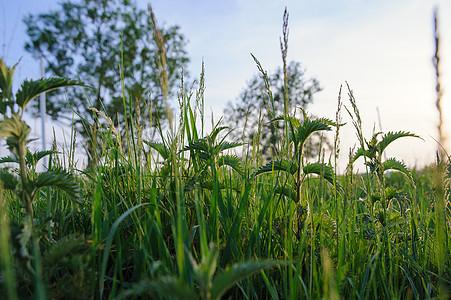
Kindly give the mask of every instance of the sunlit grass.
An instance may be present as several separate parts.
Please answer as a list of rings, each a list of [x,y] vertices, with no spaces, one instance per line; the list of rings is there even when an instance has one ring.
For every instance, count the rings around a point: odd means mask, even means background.
[[[49,172],[70,172],[65,179],[77,192],[79,203],[72,201],[71,195],[51,186],[37,192],[28,203],[13,189],[8,190],[3,177],[0,210],[1,295],[20,298],[43,295],[53,298],[191,298],[211,299],[228,298],[321,299],[448,298],[451,289],[450,201],[450,161],[441,161],[423,170],[409,170],[402,162],[402,157],[384,160],[382,153],[388,145],[416,135],[405,131],[382,133],[364,136],[357,101],[348,85],[349,109],[346,108],[357,133],[358,150],[350,153],[349,166],[342,175],[335,172],[338,154],[349,152],[340,148],[340,127],[353,125],[343,123],[342,107],[347,105],[340,88],[336,120],[310,116],[307,111],[289,109],[289,99],[284,99],[285,113],[260,122],[284,122],[271,161],[264,161],[258,150],[258,133],[252,140],[230,141],[227,134],[231,129],[218,122],[209,132],[205,129],[204,72],[203,68],[197,90],[180,89],[178,115],[167,128],[158,126],[158,136],[150,140],[136,119],[143,116],[129,115],[135,102],[124,97],[125,131],[119,132],[104,112],[94,111],[104,121],[98,129],[99,142],[98,165],[88,170],[78,170],[74,160],[74,148],[61,154],[57,148],[53,149]],[[313,132],[335,131],[334,150],[329,157],[322,152],[316,160],[308,161],[302,148]],[[352,166],[357,159],[363,159],[367,167],[365,173],[356,173]],[[26,236],[32,211],[33,243]],[[266,81],[267,105],[271,106],[271,88]],[[1,171],[17,177],[21,171],[9,168]],[[33,170],[27,170],[27,181],[38,174]],[[262,66],[254,56],[258,69],[265,75]],[[288,51],[285,36],[281,52]],[[166,86],[162,75],[162,90]]]

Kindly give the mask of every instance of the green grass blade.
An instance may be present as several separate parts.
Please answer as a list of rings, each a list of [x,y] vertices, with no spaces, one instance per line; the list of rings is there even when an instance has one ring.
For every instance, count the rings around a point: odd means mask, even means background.
[[[246,261],[248,262],[234,264],[232,267],[224,271],[220,274],[215,277],[211,290],[211,299],[218,299],[230,288],[238,282],[248,277],[257,272],[261,271],[265,269],[274,267],[278,265],[282,265],[287,264],[287,262],[281,261]]]
[[[150,203],[143,203],[132,207],[122,214],[113,224],[109,232],[103,252],[103,255],[100,268],[99,287],[100,299],[102,299],[104,287],[104,283],[107,265],[109,253],[112,245],[113,240],[116,230],[122,221],[136,209],[149,204]]]

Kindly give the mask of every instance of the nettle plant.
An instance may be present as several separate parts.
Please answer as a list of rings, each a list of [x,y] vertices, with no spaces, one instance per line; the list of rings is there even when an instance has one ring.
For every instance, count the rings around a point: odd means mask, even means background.
[[[282,159],[270,161],[264,166],[258,169],[253,175],[256,176],[265,173],[277,171],[282,171],[290,175],[292,182],[280,187],[276,188],[275,193],[289,197],[298,204],[300,214],[298,217],[302,225],[307,217],[309,208],[302,205],[302,186],[307,177],[313,174],[320,176],[330,183],[334,185],[334,173],[332,167],[328,164],[321,162],[315,162],[313,163],[305,162],[304,147],[307,140],[312,134],[324,131],[331,131],[333,126],[340,126],[326,118],[315,118],[307,116],[306,112],[302,110],[303,115],[302,119],[286,116],[275,117],[271,122],[285,121],[289,130],[289,142],[293,150],[290,159]]]
[[[409,181],[413,186],[414,182],[411,172],[402,161],[400,161],[395,158],[390,158],[383,161],[383,154],[386,148],[394,141],[403,137],[409,137],[422,138],[412,133],[402,131],[385,133],[379,132],[375,132],[370,140],[362,139],[361,146],[355,153],[351,159],[352,164],[361,157],[363,157],[365,161],[365,165],[368,166],[371,176],[375,176],[377,180],[380,192],[372,195],[371,202],[373,203],[382,205],[382,210],[379,211],[379,221],[385,226],[386,220],[387,210],[392,200],[399,196],[398,191],[392,187],[386,187],[385,178],[387,172],[391,170],[400,172],[408,178]]]
[[[7,67],[0,57],[0,142],[5,138],[10,155],[0,158],[0,163],[7,166],[0,169],[0,184],[3,189],[12,191],[20,200],[26,214],[24,227],[29,228],[31,237],[33,225],[33,204],[40,189],[44,187],[54,187],[63,190],[74,200],[78,199],[79,188],[72,175],[62,170],[49,170],[40,173],[36,173],[36,165],[41,158],[53,154],[54,150],[40,151],[31,153],[27,146],[34,140],[29,138],[31,129],[23,119],[23,115],[27,105],[40,94],[59,88],[83,84],[79,82],[63,78],[51,78],[35,80],[25,80],[17,92],[13,94],[13,80],[16,64],[12,67]]]

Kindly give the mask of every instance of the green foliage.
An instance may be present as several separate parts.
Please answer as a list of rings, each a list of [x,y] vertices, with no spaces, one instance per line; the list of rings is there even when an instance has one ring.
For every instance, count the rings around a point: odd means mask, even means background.
[[[181,88],[179,102],[181,110],[168,133],[159,127],[159,135],[147,143],[136,116],[127,115],[125,148],[121,147],[111,127],[97,127],[105,146],[97,169],[78,171],[73,159],[73,149],[61,151],[64,157],[57,156],[58,150],[31,152],[27,149],[30,128],[21,120],[17,105],[7,105],[1,132],[12,152],[0,160],[0,294],[10,299],[44,298],[59,299],[131,298],[174,299],[319,299],[326,298],[361,299],[448,298],[451,290],[451,261],[449,188],[451,167],[443,162],[420,170],[410,170],[396,159],[382,160],[382,154],[389,144],[401,137],[414,135],[407,132],[376,134],[368,141],[364,140],[356,102],[350,91],[350,101],[354,109],[353,121],[361,147],[350,155],[351,166],[344,174],[338,174],[322,153],[315,162],[307,159],[308,145],[312,136],[342,126],[327,119],[308,117],[304,110],[301,118],[285,113],[279,117],[271,116],[272,124],[281,124],[280,140],[269,163],[257,152],[229,139],[228,128],[216,125],[209,134],[204,127],[203,81],[196,94]],[[369,168],[366,174],[353,173],[352,164],[359,157],[365,158]],[[51,165],[46,172],[36,174],[36,162],[51,154]],[[1,91],[11,99],[15,100],[14,95]],[[398,170],[388,176],[386,170]],[[290,103],[285,92],[284,103]],[[282,50],[286,57],[286,44]]]
[[[22,109],[23,112],[27,104],[34,98],[43,93],[46,93],[59,88],[72,86],[77,85],[83,85],[77,81],[64,78],[45,78],[38,81],[34,81],[26,80],[23,82],[21,87],[18,91],[16,95],[16,102]]]
[[[79,196],[79,188],[72,175],[64,171],[60,170],[52,170],[41,173],[39,173],[34,180],[29,183],[34,188],[30,191],[35,195],[39,189],[43,187],[54,187],[59,189],[65,192],[71,199],[78,200]]]
[[[143,125],[148,125],[149,117],[138,117],[139,113],[149,112],[154,120],[159,119],[161,123],[165,118],[163,95],[160,88],[160,69],[157,57],[160,51],[153,37],[156,30],[160,30],[165,46],[165,71],[167,75],[169,96],[175,95],[175,89],[189,60],[186,54],[186,41],[178,26],[157,29],[150,17],[150,13],[138,7],[135,1],[112,0],[108,1],[72,0],[60,3],[57,9],[46,13],[27,16],[24,21],[29,39],[24,48],[36,57],[44,56],[46,60],[46,71],[60,77],[80,77],[94,88],[83,91],[76,89],[70,89],[64,94],[57,91],[48,95],[47,113],[54,119],[71,121],[73,108],[81,119],[75,118],[77,129],[86,138],[92,134],[82,123],[83,119],[89,124],[100,121],[87,109],[92,107],[100,111],[104,108],[116,124],[123,124],[127,114],[124,110],[122,89],[120,85],[121,77],[124,81],[124,92],[127,99],[138,99],[138,104],[128,113]],[[70,106],[65,102],[69,101]]]
[[[298,170],[297,164],[287,160],[282,160],[278,161],[273,161],[269,162],[264,166],[260,167],[254,174],[255,176],[258,175],[269,172],[278,171],[284,171],[292,175],[294,175]]]
[[[259,168],[252,176],[274,171],[284,171],[291,175],[293,179],[293,186],[296,186],[297,194],[297,201],[301,203],[301,187],[307,175],[314,174],[319,175],[323,177],[332,184],[334,183],[333,176],[333,169],[327,164],[318,162],[314,163],[308,163],[303,166],[304,154],[304,147],[307,140],[314,133],[322,131],[330,131],[332,126],[338,126],[330,120],[324,118],[314,119],[308,117],[304,111],[303,112],[304,118],[301,120],[291,117],[280,116],[273,119],[272,122],[285,121],[289,130],[289,139],[290,143],[293,147],[293,152],[290,156],[292,160],[285,160],[287,159],[272,161],[268,162],[265,166]]]
[[[190,260],[193,269],[195,280],[199,287],[199,292],[198,292],[176,277],[164,277],[151,281],[147,279],[135,285],[130,289],[120,295],[118,299],[124,299],[128,297],[141,295],[142,296],[148,293],[152,294],[156,292],[159,296],[180,299],[221,299],[224,293],[240,281],[260,271],[277,266],[286,264],[286,262],[280,261],[249,261],[235,264],[215,276],[218,263],[219,250],[216,246],[211,246],[206,256],[203,257],[201,262],[197,263],[191,255]]]
[[[353,157],[351,162],[355,162],[360,157],[365,157],[365,164],[369,167],[372,174],[376,174],[378,179],[382,181],[383,173],[389,170],[395,170],[400,172],[412,180],[410,172],[403,163],[393,158],[391,158],[384,162],[382,162],[383,153],[389,144],[402,137],[412,137],[421,138],[413,133],[401,131],[396,132],[390,132],[383,134],[380,132],[374,133],[370,141],[365,140],[364,146],[358,148]],[[378,140],[378,135],[382,135],[382,139]]]
[[[7,103],[8,107],[2,106],[0,112],[2,116],[0,123],[0,141],[6,138],[6,143],[11,153],[9,156],[0,159],[0,163],[12,163],[18,165],[18,169],[2,168],[0,172],[0,186],[5,189],[13,191],[10,206],[18,199],[19,205],[24,207],[26,213],[21,222],[23,227],[13,238],[18,240],[18,252],[20,259],[26,261],[27,269],[26,273],[30,272],[33,276],[34,293],[37,298],[47,298],[46,289],[43,278],[43,269],[39,244],[39,239],[35,231],[34,207],[37,194],[43,187],[57,188],[64,191],[70,198],[78,199],[79,188],[71,174],[61,170],[55,171],[49,170],[42,173],[36,173],[35,168],[39,160],[54,152],[52,151],[42,151],[32,154],[28,150],[30,127],[21,119],[27,104],[39,94],[62,87],[74,85],[83,85],[79,82],[65,79],[50,78],[24,82],[15,96],[12,92],[12,83],[15,66],[9,69],[0,59],[0,67],[1,71],[0,85],[2,97],[2,103]],[[10,296],[14,284],[9,281],[7,289]],[[1,190],[1,198],[5,197],[5,192]],[[10,102],[3,102],[6,98]],[[9,242],[3,239],[2,243]],[[17,106],[20,110],[16,111]],[[9,261],[4,263],[8,265]]]

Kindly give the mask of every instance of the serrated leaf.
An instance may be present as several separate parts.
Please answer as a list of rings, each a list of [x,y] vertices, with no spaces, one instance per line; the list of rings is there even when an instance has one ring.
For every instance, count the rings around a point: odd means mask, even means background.
[[[206,139],[202,138],[195,141],[184,147],[181,151],[186,151],[190,150],[203,152],[208,153],[210,153],[210,147]]]
[[[46,186],[49,187],[54,187],[59,189],[65,192],[70,197],[75,200],[79,198],[79,188],[72,175],[64,171],[57,170],[59,171],[49,171],[38,174],[36,178],[32,182],[33,189],[34,194],[38,189]]]
[[[165,160],[169,159],[170,155],[170,150],[162,143],[157,143],[153,142],[143,141],[145,143],[150,147],[157,151],[161,157]]]
[[[64,237],[51,246],[49,250],[46,253],[44,260],[45,265],[56,265],[65,257],[70,257],[79,252],[90,249],[89,245],[83,236],[70,235]]]
[[[138,283],[133,285],[130,289],[126,290],[118,295],[117,299],[128,299],[135,296],[143,296],[147,294],[154,295],[155,293],[164,298],[187,299],[199,299],[198,295],[188,286],[183,282],[178,280],[174,277],[162,277],[156,280],[143,280]]]
[[[45,150],[43,151],[39,151],[32,153],[28,151],[26,154],[26,155],[25,159],[28,166],[36,166],[36,165],[39,161],[41,159],[44,157],[52,154],[56,152],[52,150]]]
[[[382,163],[383,170],[384,172],[388,170],[394,170],[398,171],[402,173],[407,177],[408,177],[411,182],[414,183],[413,178],[411,173],[404,163],[399,161],[394,158],[391,158],[386,161]]]
[[[321,163],[318,162],[314,163],[310,163],[304,166],[303,168],[303,172],[305,175],[312,174],[316,174],[323,177],[325,179],[330,183],[333,184],[333,171],[332,167],[324,163]]]
[[[352,162],[355,162],[358,158],[363,156],[369,158],[371,158],[371,153],[368,151],[362,148],[359,148],[355,153],[352,158]]]
[[[277,187],[274,192],[276,194],[282,195],[287,197],[288,198],[292,199],[295,202],[297,202],[297,194],[295,190],[294,190],[290,187]]]
[[[397,132],[389,132],[385,134],[382,136],[382,140],[379,143],[380,154],[381,153],[382,153],[389,144],[395,140],[402,137],[414,137],[422,139],[421,138],[421,137],[409,132],[399,131]]]
[[[307,120],[298,127],[296,135],[296,140],[301,144],[299,145],[303,145],[309,136],[315,132],[324,130],[329,131],[331,130],[331,126],[328,124],[322,119],[317,119],[319,120]]]
[[[214,147],[214,153],[212,154],[216,155],[225,150],[226,150],[238,147],[244,145],[244,143],[238,142],[228,142],[226,141],[222,142]]]
[[[76,85],[83,86],[83,83],[73,80],[62,78],[50,77],[52,78],[48,78],[36,80],[25,80],[22,84],[19,90],[16,95],[16,103],[24,110],[26,106],[32,99],[36,97],[42,93],[48,92],[55,89],[72,86]]]
[[[218,299],[229,289],[234,285],[240,281],[248,277],[257,272],[283,264],[287,264],[287,262],[273,260],[275,261],[251,261],[240,263],[235,264],[215,277],[211,290],[211,299]]]
[[[217,136],[221,131],[230,128],[226,126],[221,126],[223,127],[218,127],[216,128],[210,133],[209,138],[213,143],[216,140]]]
[[[241,175],[243,174],[243,172],[241,166],[241,160],[235,155],[223,155],[219,157],[218,157],[217,161],[218,165],[218,167],[224,166],[228,166],[232,168]]]
[[[200,286],[201,290],[206,291],[211,287],[213,277],[217,267],[219,252],[218,246],[212,246],[207,253],[207,255],[203,257],[201,263],[197,264],[197,263],[191,254],[189,254],[189,257],[194,270],[194,274],[197,281]]]
[[[275,171],[284,171],[292,175],[297,172],[297,164],[287,160],[280,160],[276,161],[273,161],[269,162],[264,166],[261,167],[252,175],[255,176],[265,173]]]
[[[17,142],[24,142],[27,138],[30,132],[30,127],[23,121],[22,121],[18,115],[13,114],[11,118],[6,118],[0,121],[0,141],[4,138],[11,138],[10,142],[13,142],[13,140],[17,140]]]
[[[295,118],[291,117],[279,116],[274,118],[269,122],[274,122],[284,120],[288,121],[294,128],[298,128],[301,124],[299,120]]]
[[[0,163],[19,163],[19,159],[18,161],[17,157],[11,156],[8,156],[0,158]]]

